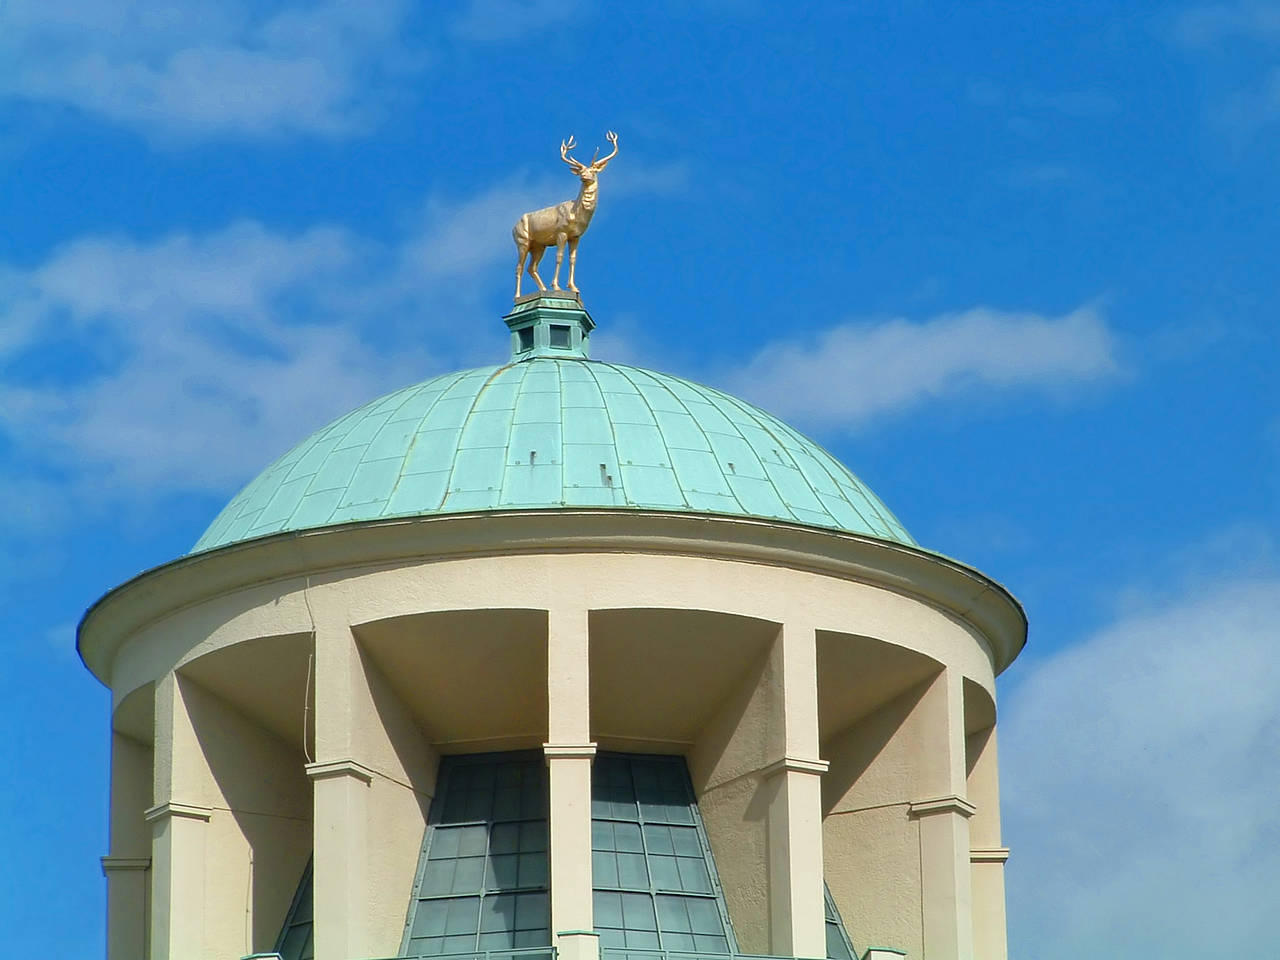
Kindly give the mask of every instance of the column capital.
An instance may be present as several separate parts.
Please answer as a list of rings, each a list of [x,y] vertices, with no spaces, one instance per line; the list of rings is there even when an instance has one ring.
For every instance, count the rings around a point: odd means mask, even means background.
[[[169,801],[152,807],[146,810],[143,815],[144,821],[151,822],[172,818],[192,819],[207,822],[212,819],[213,807],[185,803],[174,801]]]
[[[109,876],[112,872],[135,871],[145,871],[151,867],[151,857],[125,857],[105,856],[100,858],[101,865],[104,876]]]
[[[976,807],[963,798],[955,795],[945,796],[913,801],[909,805],[909,812],[912,817],[920,817],[946,813],[958,814],[967,819],[976,812]]]
[[[829,768],[829,762],[821,759],[808,759],[790,756],[786,756],[760,769],[759,774],[763,777],[767,778],[782,772],[793,772],[820,775],[825,774]]]
[[[361,781],[368,786],[376,774],[374,770],[351,758],[342,758],[333,760],[313,762],[304,766],[305,773],[313,781],[317,781],[345,777],[350,777]]]
[[[971,848],[970,853],[970,859],[972,863],[1004,863],[1009,859],[1010,851],[1008,847],[993,847],[991,848]]]
[[[544,755],[548,759],[581,758],[593,758],[597,752],[597,744],[593,743],[572,744],[562,743],[548,743],[543,744]]]

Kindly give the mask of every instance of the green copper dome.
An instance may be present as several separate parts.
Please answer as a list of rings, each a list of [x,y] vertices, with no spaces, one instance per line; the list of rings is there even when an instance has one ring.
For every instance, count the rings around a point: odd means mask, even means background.
[[[911,545],[915,541],[874,494],[828,453],[769,414],[717,390],[640,368],[587,360],[579,354],[562,358],[533,355],[523,361],[443,375],[374,400],[319,430],[271,465],[230,502],[192,549],[198,552],[277,533],[384,518],[484,511],[572,508],[648,509],[773,519],[858,533]]]

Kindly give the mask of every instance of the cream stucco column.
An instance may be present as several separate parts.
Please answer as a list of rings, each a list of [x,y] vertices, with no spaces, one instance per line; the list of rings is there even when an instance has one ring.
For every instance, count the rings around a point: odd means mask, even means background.
[[[315,960],[348,960],[355,957],[393,956],[398,950],[430,801],[435,789],[438,756],[383,673],[365,657],[341,607],[328,608],[321,597],[312,600],[317,625],[315,631],[315,760],[306,767],[313,786],[313,887]]]
[[[102,858],[102,869],[107,882],[107,960],[145,960],[149,953],[150,920],[148,915],[150,897],[151,827],[143,815],[152,805],[154,773],[151,747],[113,730],[111,758],[110,854]]]
[[[826,956],[824,911],[821,797],[821,777],[828,765],[819,758],[815,630],[808,625],[786,624],[781,629],[770,656],[770,671],[775,678],[777,693],[771,747],[778,758],[762,772],[771,785],[768,816],[770,950],[776,955],[819,958]]]
[[[547,665],[549,738],[543,749],[547,758],[550,794],[549,845],[551,900],[551,929],[561,960],[594,960],[599,956],[598,938],[593,929],[593,886],[591,860],[591,765],[596,749],[590,738],[589,649],[588,613],[585,609],[549,610],[548,616]]]
[[[967,738],[968,798],[975,806],[975,815],[970,819],[971,867],[975,956],[982,960],[1005,960],[1007,952],[1004,866],[1010,851],[1002,845],[997,764],[997,739],[995,726],[969,734]]]
[[[151,960],[182,960],[206,955],[205,920],[208,896],[205,888],[208,830],[214,808],[207,804],[205,784],[208,774],[177,676],[171,672],[157,682],[155,691],[154,804],[143,816],[152,826],[151,909]]]
[[[926,720],[921,782],[930,786],[930,794],[912,801],[909,815],[918,822],[921,871],[922,932],[925,957],[929,960],[974,960],[969,820],[975,809],[966,798],[965,736],[962,679],[958,672],[948,667],[935,680],[921,700]]]

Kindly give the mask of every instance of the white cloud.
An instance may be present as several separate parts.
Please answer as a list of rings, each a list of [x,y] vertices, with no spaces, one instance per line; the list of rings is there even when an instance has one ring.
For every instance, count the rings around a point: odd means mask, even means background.
[[[1199,587],[1158,609],[1131,613],[1091,638],[1034,665],[1014,666],[1002,702],[1001,741],[1006,837],[1014,851],[1008,870],[1012,956],[1038,960],[1092,956],[1138,956],[1186,960],[1208,956],[1265,956],[1274,950],[1273,906],[1280,867],[1280,662],[1280,580],[1271,574]]]
[[[767,344],[745,367],[729,377],[729,387],[756,400],[780,416],[827,427],[854,427],[876,416],[902,411],[932,400],[976,390],[1046,389],[1061,390],[1114,376],[1119,372],[1114,335],[1096,310],[1084,308],[1060,317],[977,308],[961,313],[947,314],[919,323],[898,318],[878,323],[846,323],[817,333],[803,342],[794,339]]]
[[[240,222],[206,234],[176,234],[143,243],[120,237],[95,237],[74,241],[27,270],[0,264],[0,442],[14,446],[28,475],[96,495],[179,491],[226,492],[327,420],[377,395],[446,368],[490,362],[503,343],[501,327],[483,322],[492,305],[483,303],[473,278],[516,263],[508,230],[520,212],[550,202],[562,189],[549,182],[502,182],[464,200],[426,202],[421,220],[397,242],[380,243],[331,226],[284,234],[254,222]]]
[[[1247,0],[1246,2],[1212,4],[1194,7],[1182,11],[1174,20],[1173,39],[1187,47],[1204,49],[1215,48],[1227,40],[1242,39],[1267,43],[1280,42],[1280,3]]]
[[[170,5],[113,0],[89,4],[65,0],[10,0],[5,9],[5,30],[0,45],[0,94],[72,106],[165,138],[224,133],[256,135],[308,132],[326,135],[348,134],[368,126],[380,106],[379,82],[415,66],[419,57],[404,48],[398,38],[411,8],[404,0],[368,0],[356,5],[334,0],[288,5],[251,3],[246,0],[184,0]]]
[[[579,0],[470,0],[466,8],[453,24],[453,33],[469,41],[493,43],[519,39],[540,28],[558,25],[584,10]]]

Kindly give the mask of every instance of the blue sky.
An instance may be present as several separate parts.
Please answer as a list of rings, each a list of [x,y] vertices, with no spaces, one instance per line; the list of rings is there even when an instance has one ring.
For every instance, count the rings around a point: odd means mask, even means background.
[[[1280,4],[791,4],[712,2],[598,5],[559,0],[476,0],[472,3],[10,0],[0,8],[0,589],[6,619],[0,842],[15,865],[0,881],[0,925],[13,952],[73,958],[102,955],[108,697],[72,652],[74,622],[106,588],[187,551],[226,500],[262,466],[328,419],[379,393],[451,369],[501,360],[514,263],[509,226],[521,212],[571,196],[577,185],[555,153],[570,132],[589,150],[616,128],[622,151],[602,177],[600,210],[580,251],[578,279],[596,321],[595,356],[651,366],[738,392],[819,438],[878,492],[924,545],[973,564],[1011,587],[1031,617],[1029,648],[1002,679],[1000,728],[1013,957],[1272,955],[1280,853],[1280,563],[1280,421],[1276,385],[1280,260]]]

